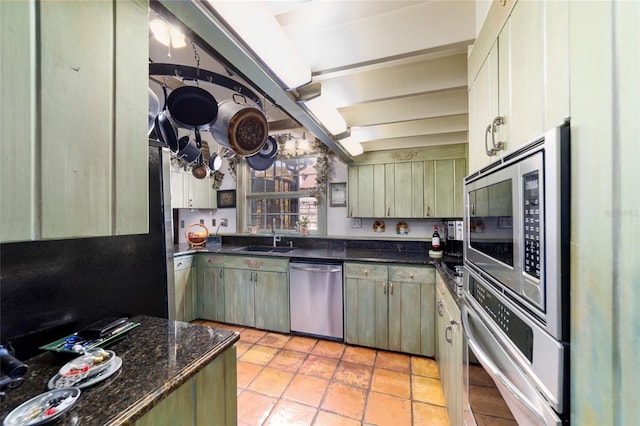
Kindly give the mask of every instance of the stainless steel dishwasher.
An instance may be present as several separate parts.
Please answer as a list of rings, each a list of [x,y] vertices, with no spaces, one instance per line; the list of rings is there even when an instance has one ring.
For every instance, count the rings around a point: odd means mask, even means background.
[[[343,340],[343,299],[342,262],[321,261],[317,262],[306,260],[304,261],[290,261],[290,307],[291,331],[301,333]]]

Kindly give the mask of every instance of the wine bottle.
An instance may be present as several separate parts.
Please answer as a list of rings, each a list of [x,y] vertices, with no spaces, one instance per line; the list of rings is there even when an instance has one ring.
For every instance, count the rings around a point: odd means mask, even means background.
[[[439,250],[440,248],[440,236],[438,232],[438,226],[436,225],[434,225],[434,231],[432,237],[432,249],[435,250]]]

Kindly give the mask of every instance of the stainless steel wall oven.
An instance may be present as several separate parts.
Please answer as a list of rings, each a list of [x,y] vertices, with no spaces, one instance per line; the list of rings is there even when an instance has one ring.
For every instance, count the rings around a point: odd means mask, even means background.
[[[465,267],[463,321],[469,362],[478,361],[491,376],[519,424],[561,424],[568,421],[569,405],[569,210],[570,206],[569,151],[570,126],[565,123],[465,179],[465,243],[464,247]],[[467,410],[467,424],[474,424],[472,410]]]

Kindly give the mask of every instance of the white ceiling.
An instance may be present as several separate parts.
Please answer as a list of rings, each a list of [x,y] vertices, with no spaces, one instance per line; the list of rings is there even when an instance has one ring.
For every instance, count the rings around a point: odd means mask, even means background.
[[[332,99],[353,134],[361,137],[364,152],[454,143],[468,142],[467,51],[476,35],[476,2],[471,0],[395,1],[353,0],[307,1],[268,1],[268,6],[302,57],[312,69],[313,82],[321,83],[323,95]],[[150,57],[153,61],[182,63],[195,66],[192,47],[171,51],[171,58],[167,57],[167,47],[158,46],[151,37]],[[226,70],[214,59],[200,51],[201,67],[223,74]],[[280,121],[288,116],[272,109],[267,111],[270,122]]]

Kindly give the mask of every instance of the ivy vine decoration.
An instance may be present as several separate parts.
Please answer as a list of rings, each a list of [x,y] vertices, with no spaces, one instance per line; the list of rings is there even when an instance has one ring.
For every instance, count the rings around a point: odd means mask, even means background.
[[[331,163],[330,158],[332,151],[323,143],[317,139],[314,139],[312,149],[318,153],[316,163],[314,167],[317,173],[316,180],[317,183],[316,190],[312,195],[316,200],[316,205],[321,205],[326,195],[327,191],[329,177],[331,170]]]
[[[233,151],[229,149],[225,149],[224,154],[223,152],[223,157],[227,159],[229,172],[234,180],[237,181],[237,166],[241,159],[241,157],[237,155]]]
[[[221,186],[225,174],[218,170],[214,172],[213,172],[209,175],[213,177],[213,179],[212,188],[215,190],[219,190]]]

